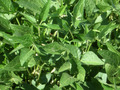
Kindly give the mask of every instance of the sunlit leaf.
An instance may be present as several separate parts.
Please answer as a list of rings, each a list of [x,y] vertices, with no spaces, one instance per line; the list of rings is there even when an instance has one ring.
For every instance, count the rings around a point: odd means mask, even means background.
[[[76,28],[82,19],[83,20],[84,11],[84,7],[85,3],[84,4],[85,0],[79,0],[77,4],[74,6],[73,13],[73,23]]]
[[[40,18],[41,22],[46,20],[48,16],[50,7],[51,0],[48,0],[48,1],[44,6],[42,9],[41,13],[40,14]]]
[[[88,52],[86,52],[83,56],[81,60],[82,63],[88,65],[103,65],[104,63],[94,52],[90,51]]]
[[[63,73],[60,80],[60,87],[62,87],[67,86],[75,82],[76,80],[77,82],[77,79],[73,77],[66,73]]]
[[[60,67],[58,72],[63,72],[63,71],[71,69],[71,63],[69,62],[64,63],[61,67]]]
[[[25,48],[21,50],[20,61],[21,65],[23,66],[24,63],[27,62],[28,58],[29,58],[35,53],[34,50],[30,50],[26,48]]]

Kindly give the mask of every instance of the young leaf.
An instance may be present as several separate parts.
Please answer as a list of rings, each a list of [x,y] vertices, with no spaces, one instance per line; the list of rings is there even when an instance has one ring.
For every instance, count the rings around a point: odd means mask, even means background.
[[[48,0],[48,1],[44,6],[42,9],[41,13],[40,14],[40,18],[41,22],[45,21],[47,19],[49,12],[51,0]]]
[[[79,0],[77,4],[75,6],[73,10],[73,23],[76,28],[79,24],[82,19],[83,21],[84,11],[85,0]]]
[[[54,11],[51,15],[51,17],[55,17],[62,16],[65,11],[65,10],[67,6],[66,4],[65,6],[64,6],[60,8],[55,12]]]
[[[61,29],[59,25],[57,24],[45,24],[42,26],[44,26],[48,28],[57,30]]]
[[[33,24],[36,24],[36,19],[34,17],[24,13],[19,13],[21,14],[30,22]]]
[[[11,51],[10,54],[11,54],[25,47],[21,44],[19,44],[16,48]]]
[[[65,71],[66,70],[70,70],[71,68],[71,63],[69,62],[65,62],[59,69],[58,73],[59,71],[59,73]]]
[[[94,52],[90,51],[88,52],[86,52],[83,56],[81,60],[82,63],[88,65],[103,65],[105,63],[100,59],[98,57]]]
[[[24,48],[21,50],[20,61],[21,65],[23,66],[25,62],[27,62],[28,59],[35,53],[34,50],[29,50],[28,48]]]

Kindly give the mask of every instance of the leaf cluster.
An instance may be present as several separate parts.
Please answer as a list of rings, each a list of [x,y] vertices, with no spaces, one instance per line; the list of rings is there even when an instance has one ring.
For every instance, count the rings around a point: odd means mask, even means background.
[[[120,90],[120,28],[120,0],[0,0],[0,90],[114,90]]]

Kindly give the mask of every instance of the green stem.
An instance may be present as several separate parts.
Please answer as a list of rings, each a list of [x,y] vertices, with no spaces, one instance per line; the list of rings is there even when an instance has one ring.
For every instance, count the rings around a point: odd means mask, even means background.
[[[114,87],[115,90],[117,90],[116,81],[115,82],[115,77],[113,77]]]
[[[89,51],[92,44],[91,42],[88,47],[87,51]]]
[[[64,40],[65,40],[69,32],[65,35]]]
[[[18,24],[19,26],[20,24],[20,23],[17,17],[16,20]]]
[[[41,67],[38,65],[38,66],[40,69],[39,74],[37,80],[37,82],[40,78],[41,74],[43,68],[46,63],[43,63]],[[37,67],[37,69],[38,69],[38,68]]]
[[[38,27],[38,35],[40,38],[40,27]]]
[[[27,69],[28,74],[30,77],[31,74],[29,70]]]
[[[74,39],[74,37],[70,29],[69,31],[71,35],[72,39]]]

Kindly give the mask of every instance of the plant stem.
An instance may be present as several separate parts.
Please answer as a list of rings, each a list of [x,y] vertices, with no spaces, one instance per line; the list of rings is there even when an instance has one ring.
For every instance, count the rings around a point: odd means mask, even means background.
[[[16,20],[18,24],[19,26],[20,24],[20,23],[17,17]]]
[[[38,27],[38,35],[40,38],[40,27]]]
[[[37,82],[40,78],[41,74],[43,68],[46,63],[43,63],[42,66],[41,66],[38,65],[37,70],[39,66],[40,71],[39,69],[39,74],[37,80]]]
[[[113,77],[114,87],[115,90],[117,90],[116,81],[115,82],[115,77]]]

